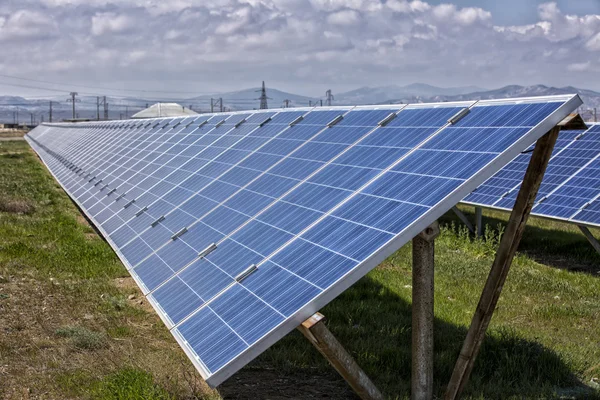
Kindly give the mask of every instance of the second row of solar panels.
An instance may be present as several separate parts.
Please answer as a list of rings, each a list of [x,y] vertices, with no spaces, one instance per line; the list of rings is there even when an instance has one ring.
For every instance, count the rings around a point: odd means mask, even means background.
[[[585,225],[600,227],[600,124],[591,124],[587,131],[575,130],[567,130],[561,131],[531,214]],[[480,206],[510,210],[513,205],[532,152],[527,152],[519,156],[475,191],[464,199],[465,203]]]

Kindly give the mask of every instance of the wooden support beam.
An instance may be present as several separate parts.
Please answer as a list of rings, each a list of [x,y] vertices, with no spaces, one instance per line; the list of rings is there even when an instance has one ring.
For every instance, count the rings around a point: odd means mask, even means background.
[[[482,208],[480,207],[475,207],[475,216],[476,224],[475,233],[476,237],[482,237],[484,233],[484,230],[482,218]]]
[[[463,212],[456,206],[455,205],[452,209],[452,210],[457,216],[467,227],[471,233],[475,233],[475,230],[472,224]]]
[[[385,398],[362,369],[358,365],[351,355],[347,352],[335,337],[324,324],[324,315],[317,313],[302,323],[298,328],[302,333],[329,362],[346,381],[360,398],[364,400],[382,400]]]
[[[514,257],[525,229],[528,218],[533,205],[560,129],[555,127],[538,140],[534,150],[505,232],[502,237],[496,256],[481,296],[471,324],[445,394],[445,400],[453,400],[458,398],[463,390],[468,380],[497,303]]]
[[[411,380],[411,400],[433,400],[433,367],[434,351],[433,344],[434,316],[434,247],[435,239],[440,233],[439,225],[436,221],[413,239],[412,298],[412,357]]]
[[[578,225],[579,228],[584,235],[597,252],[600,254],[600,243],[593,235],[587,227],[582,225]]]

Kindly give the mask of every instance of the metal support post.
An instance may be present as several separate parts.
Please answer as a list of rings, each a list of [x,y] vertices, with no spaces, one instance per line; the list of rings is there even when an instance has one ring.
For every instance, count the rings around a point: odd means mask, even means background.
[[[492,266],[459,356],[445,394],[445,400],[453,400],[458,398],[466,385],[493,314],[514,257],[525,229],[528,218],[536,197],[559,132],[559,128],[555,127],[538,140],[532,155],[505,232],[499,245],[494,262]]]
[[[305,321],[297,328],[328,361],[352,388],[359,397],[364,400],[384,400],[383,396],[373,383],[348,352],[343,347],[335,337],[324,324],[324,315],[317,313]]]
[[[434,296],[434,248],[435,238],[441,233],[437,221],[413,238],[412,301],[412,357],[411,380],[411,400],[431,400],[433,396],[433,354]]]
[[[455,205],[452,209],[452,210],[457,216],[467,227],[471,233],[475,233],[475,230],[473,226],[469,220],[460,209],[456,206]]]
[[[582,225],[578,225],[579,228],[584,235],[588,240],[595,250],[600,254],[600,243],[593,235],[587,227]]]
[[[484,229],[482,219],[482,208],[480,207],[475,207],[476,228],[476,237],[482,237],[484,232],[483,231]]]

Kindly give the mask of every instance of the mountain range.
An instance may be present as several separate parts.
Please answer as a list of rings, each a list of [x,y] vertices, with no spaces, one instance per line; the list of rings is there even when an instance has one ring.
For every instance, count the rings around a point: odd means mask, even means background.
[[[541,96],[567,94],[580,94],[585,104],[583,109],[600,108],[600,93],[590,90],[568,87],[559,88],[540,85],[527,86],[511,85],[493,90],[489,90],[473,86],[444,88],[417,83],[405,86],[394,85],[374,87],[364,87],[341,93],[335,93],[331,105],[352,105],[439,102],[471,100],[497,99],[515,97]],[[30,99],[14,96],[0,96],[0,122],[12,122],[18,110],[20,122],[29,122],[33,117],[38,123],[44,115],[44,120],[48,122],[49,106],[52,100],[54,121],[72,117],[72,105],[66,102],[66,96]],[[259,104],[260,88],[251,88],[239,91],[210,95],[204,95],[175,101],[198,112],[211,112],[211,98],[214,104],[213,111],[220,111],[219,99],[223,99],[224,110],[242,110],[258,108]],[[107,97],[110,119],[126,118],[159,100],[133,97]],[[323,96],[310,97],[286,92],[272,88],[267,88],[268,104],[269,108],[280,108],[287,99],[289,107],[302,107],[319,105],[326,102]],[[97,96],[81,96],[76,104],[77,117],[95,119],[97,111]],[[587,112],[583,118],[591,119],[591,113]],[[100,104],[100,115],[103,116],[103,106]]]

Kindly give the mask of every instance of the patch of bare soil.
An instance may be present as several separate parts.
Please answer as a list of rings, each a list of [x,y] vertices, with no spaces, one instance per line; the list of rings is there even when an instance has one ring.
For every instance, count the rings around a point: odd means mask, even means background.
[[[0,197],[0,212],[3,212],[17,214],[24,214],[28,215],[33,213],[35,211],[35,207],[29,201],[25,200],[17,200],[5,198]]]
[[[74,282],[40,281],[27,276],[8,276],[4,274],[0,279],[0,398],[4,400],[21,399],[69,399],[78,398],[89,389],[88,385],[121,368],[134,367],[150,372],[161,385],[180,398],[191,398],[204,394],[213,393],[203,381],[154,313],[125,314],[121,317],[109,317],[94,307],[94,303],[108,301],[106,297],[95,294],[78,296],[64,290],[65,286],[78,284]],[[128,301],[146,310],[151,309],[141,294]],[[73,339],[70,331],[87,335],[84,345]],[[87,345],[97,337],[103,338],[101,346]],[[110,333],[116,330],[126,332],[115,336]]]
[[[320,399],[343,400],[354,400],[359,399],[342,378],[334,373],[324,375],[320,374],[300,373],[287,374],[276,370],[244,368],[219,387],[220,395],[226,400],[244,400],[267,399],[272,400],[295,399]]]
[[[155,313],[154,309],[146,299],[137,285],[134,280],[130,276],[125,278],[118,278],[113,281],[114,285],[120,289],[127,294],[127,300],[131,306],[142,309],[150,313]]]
[[[574,257],[561,257],[554,254],[550,256],[540,252],[527,251],[527,255],[539,263],[545,265],[574,272],[581,272],[600,277],[600,265],[592,262],[587,263],[576,260]]]

